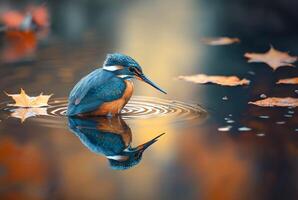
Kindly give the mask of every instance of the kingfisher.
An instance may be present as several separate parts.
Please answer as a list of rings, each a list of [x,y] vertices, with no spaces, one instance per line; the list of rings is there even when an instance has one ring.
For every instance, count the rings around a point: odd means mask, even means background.
[[[68,124],[69,128],[80,140],[89,150],[97,154],[101,154],[105,156],[109,161],[110,165],[112,169],[121,170],[128,169],[136,165],[141,161],[143,152],[150,146],[158,140],[164,133],[159,135],[158,136],[143,144],[136,147],[131,147],[132,137],[131,130],[122,118],[118,116],[114,117],[98,117],[88,118],[68,117]]]
[[[145,76],[140,65],[132,58],[126,55],[118,53],[111,54],[108,54],[105,60],[102,68],[96,69],[81,79],[74,87],[71,91],[69,96],[67,114],[69,116],[113,116],[118,115],[129,100],[132,95],[134,88],[132,80],[137,79],[145,82],[165,94],[167,93]]]

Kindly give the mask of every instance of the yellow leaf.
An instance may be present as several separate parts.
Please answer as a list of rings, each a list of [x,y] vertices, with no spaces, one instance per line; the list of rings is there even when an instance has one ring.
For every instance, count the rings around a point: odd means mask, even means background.
[[[236,76],[210,76],[203,74],[196,74],[198,75],[184,76],[179,76],[178,79],[196,83],[200,84],[213,83],[225,86],[234,86],[243,85],[247,85],[251,82],[249,80],[245,79],[240,79]]]
[[[283,98],[275,97],[271,97],[264,99],[253,102],[249,102],[249,104],[251,104],[263,107],[276,107],[274,106],[281,107],[297,107],[298,105],[298,98],[287,97]]]
[[[298,84],[298,77],[293,77],[295,78],[282,79],[278,80],[277,84]]]
[[[227,45],[235,43],[239,43],[240,41],[240,39],[238,38],[221,37],[220,37],[216,37],[218,38],[206,38],[202,39],[202,41],[204,44],[216,46],[219,45]]]
[[[43,95],[42,92],[39,96],[33,97],[28,96],[22,88],[20,94],[11,94],[5,93],[9,96],[15,101],[15,104],[9,104],[9,106],[23,107],[26,108],[35,107],[39,107],[48,106],[48,101],[52,94],[50,95]]]
[[[280,67],[291,66],[289,67],[294,67],[293,63],[297,61],[298,57],[296,56],[291,56],[287,53],[289,52],[282,52],[275,49],[274,49],[272,45],[269,50],[267,52],[263,53],[245,53],[244,56],[249,59],[248,60],[249,63],[256,62],[261,62],[265,63],[270,66],[273,70],[275,70]]]

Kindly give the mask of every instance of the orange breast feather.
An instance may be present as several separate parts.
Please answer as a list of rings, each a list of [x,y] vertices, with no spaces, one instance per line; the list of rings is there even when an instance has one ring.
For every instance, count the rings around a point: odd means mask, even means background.
[[[124,92],[122,97],[116,100],[109,102],[103,103],[97,110],[87,114],[90,115],[97,116],[110,115],[116,115],[120,113],[123,108],[127,103],[131,97],[133,92],[133,87],[134,89],[133,82],[130,80],[125,80],[126,86],[126,88]]]

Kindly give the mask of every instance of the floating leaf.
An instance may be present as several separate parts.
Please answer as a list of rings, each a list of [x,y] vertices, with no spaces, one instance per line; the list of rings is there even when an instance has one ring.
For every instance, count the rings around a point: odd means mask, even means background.
[[[25,16],[21,13],[17,11],[7,11],[0,15],[2,23],[9,28],[16,29],[18,29],[23,21],[24,17]]]
[[[47,108],[43,107],[41,108],[20,108],[14,109],[12,113],[11,112],[11,117],[17,118],[21,119],[22,124],[27,118],[43,115],[48,115],[47,112]]]
[[[206,38],[202,39],[202,41],[204,44],[216,46],[219,45],[227,45],[235,43],[239,43],[240,41],[240,39],[238,38],[221,37],[220,37],[216,37],[218,38]]]
[[[33,14],[32,15],[33,20],[36,24],[37,26],[41,28],[44,27],[48,27],[49,25],[49,13],[48,9],[45,5],[37,6],[31,5],[30,7],[29,5],[28,11]]]
[[[184,76],[179,76],[178,79],[196,83],[201,84],[212,83],[221,85],[226,86],[234,86],[243,85],[247,85],[251,82],[249,80],[245,79],[240,79],[236,76],[210,76],[203,74],[196,74],[198,75]]]
[[[272,45],[269,50],[267,52],[263,53],[245,53],[244,56],[249,59],[248,61],[249,63],[256,62],[262,62],[267,64],[274,70],[275,70],[280,67],[291,66],[289,67],[294,67],[293,63],[297,61],[298,57],[289,55],[288,52],[282,52],[275,49],[274,49]]]
[[[298,84],[298,77],[293,77],[295,78],[282,79],[278,80],[277,84]]]
[[[252,102],[249,102],[249,104],[252,104],[263,107],[276,107],[274,106],[281,107],[297,107],[298,105],[298,98],[287,97],[283,98],[275,97],[270,97],[268,98]]]
[[[11,106],[22,107],[27,108],[48,106],[48,101],[52,94],[50,95],[43,95],[42,92],[39,96],[33,97],[28,96],[22,88],[20,94],[9,94],[5,93],[9,96],[12,97],[15,102],[15,104],[8,104]]]
[[[31,16],[34,23],[38,28],[44,28],[49,26],[49,15],[48,8],[44,5],[39,6],[31,5],[26,9],[21,11],[15,10],[9,10],[4,12],[0,15],[0,19],[3,24],[10,29],[14,29],[18,30],[24,21],[26,17],[29,14]]]

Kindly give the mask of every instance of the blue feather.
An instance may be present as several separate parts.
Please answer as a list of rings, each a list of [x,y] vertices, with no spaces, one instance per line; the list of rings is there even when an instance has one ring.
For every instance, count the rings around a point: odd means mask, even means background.
[[[96,110],[103,102],[107,102],[119,99],[123,94],[125,90],[126,86],[125,82],[121,79],[117,77],[115,77],[113,73],[106,71],[102,69],[97,69],[83,78],[78,82],[70,93],[68,106],[67,115],[72,116],[82,113],[90,112]]]

